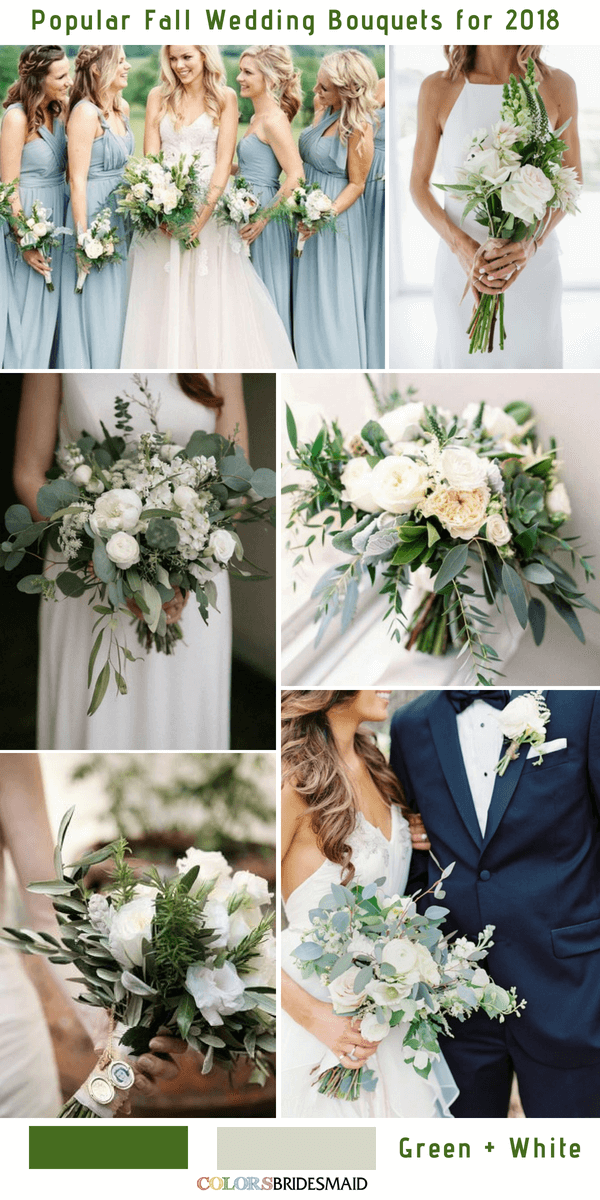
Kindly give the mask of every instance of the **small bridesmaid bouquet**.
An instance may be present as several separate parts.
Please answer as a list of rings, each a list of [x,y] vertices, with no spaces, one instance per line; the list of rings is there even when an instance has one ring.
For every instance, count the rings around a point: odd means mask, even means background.
[[[294,254],[297,258],[301,257],[307,236],[298,226],[302,226],[311,232],[320,232],[324,229],[336,230],[337,216],[331,198],[324,193],[317,183],[308,184],[305,180],[301,180],[290,196],[269,212],[276,219],[285,219],[294,231],[298,231],[298,240]]]
[[[11,204],[12,199],[16,193],[18,184],[18,179],[13,181],[4,183],[0,182],[0,225],[6,222],[14,219],[14,215]]]
[[[106,207],[97,213],[87,230],[78,229],[76,255],[78,270],[75,294],[81,294],[88,274],[92,268],[99,270],[103,269],[107,264],[121,261],[122,256],[117,253],[117,248],[121,240],[117,235],[117,227],[111,224],[112,216],[110,208]]]
[[[18,250],[22,255],[29,249],[35,249],[39,250],[45,262],[50,266],[52,248],[60,245],[62,236],[71,233],[71,229],[56,226],[50,219],[51,215],[51,210],[44,207],[37,199],[33,204],[31,215],[27,218],[23,212],[12,216],[13,231],[15,236]],[[55,291],[50,268],[45,277],[46,287],[49,292]]]
[[[236,176],[229,188],[220,198],[215,208],[215,218],[219,226],[230,226],[232,230],[231,243],[232,249],[239,254],[243,249],[247,257],[251,256],[250,246],[240,237],[240,228],[262,215],[260,211],[260,200],[252,191],[246,179],[241,176]]]

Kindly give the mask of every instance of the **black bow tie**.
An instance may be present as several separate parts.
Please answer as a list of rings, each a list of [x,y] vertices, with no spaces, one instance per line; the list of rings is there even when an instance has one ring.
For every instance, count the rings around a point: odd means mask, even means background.
[[[510,694],[508,690],[502,690],[448,690],[446,694],[450,702],[457,713],[460,713],[476,700],[481,700],[501,710],[510,702]]]

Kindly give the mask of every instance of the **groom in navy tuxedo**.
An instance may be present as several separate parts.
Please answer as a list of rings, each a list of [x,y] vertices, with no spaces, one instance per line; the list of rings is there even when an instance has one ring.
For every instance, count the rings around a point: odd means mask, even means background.
[[[502,1024],[479,1012],[464,1023],[453,1022],[454,1039],[445,1039],[443,1050],[461,1093],[451,1110],[456,1117],[501,1117],[507,1115],[513,1071],[517,1076],[522,1104],[527,1117],[600,1117],[600,691],[563,690],[543,692],[550,713],[542,764],[537,766],[538,753],[525,744],[501,777],[494,770],[506,747],[495,713],[522,692],[427,692],[394,713],[391,729],[391,764],[405,790],[408,805],[421,814],[435,856],[442,867],[457,863],[445,883],[446,929],[474,939],[487,924],[495,925],[494,945],[484,966],[499,985],[515,988],[528,1005],[520,1017],[513,1015]],[[440,872],[431,858],[416,853],[422,873],[411,889],[436,882]]]

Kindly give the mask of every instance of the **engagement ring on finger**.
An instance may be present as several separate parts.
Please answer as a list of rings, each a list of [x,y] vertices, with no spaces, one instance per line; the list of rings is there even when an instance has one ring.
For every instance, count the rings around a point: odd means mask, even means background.
[[[420,834],[420,839],[421,841],[425,841],[427,840],[427,836],[424,832],[421,836]]]
[[[353,1050],[347,1054],[348,1059],[352,1060],[353,1061],[357,1061],[357,1057]]]

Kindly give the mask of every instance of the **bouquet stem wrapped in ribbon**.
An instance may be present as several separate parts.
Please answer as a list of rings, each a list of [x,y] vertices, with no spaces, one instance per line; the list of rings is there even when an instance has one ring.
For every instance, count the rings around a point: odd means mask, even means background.
[[[231,246],[237,252],[243,251],[249,258],[251,252],[250,245],[241,238],[240,229],[253,220],[259,219],[261,215],[259,198],[251,189],[246,179],[241,176],[235,176],[228,188],[221,196],[216,206],[214,215],[218,225],[229,227],[231,232]]]
[[[295,257],[302,257],[306,236],[298,226],[318,234],[324,230],[335,231],[337,223],[337,215],[334,209],[334,203],[315,182],[309,184],[306,180],[301,180],[290,196],[267,210],[271,219],[285,221],[298,236],[296,248],[294,252]]]
[[[22,255],[28,250],[38,250],[46,263],[50,265],[52,248],[60,245],[63,236],[72,233],[69,228],[56,226],[51,220],[51,210],[45,208],[40,201],[34,200],[29,218],[22,212],[11,216],[11,223],[18,251]],[[55,291],[52,279],[52,273],[50,269],[45,273],[46,289],[51,292]]]
[[[267,1055],[275,1050],[275,940],[271,932],[273,913],[263,913],[271,899],[265,879],[246,871],[233,872],[223,855],[191,848],[177,864],[177,874],[165,879],[154,869],[138,880],[126,860],[128,845],[123,837],[65,867],[62,849],[74,808],[64,815],[57,837],[54,880],[30,884],[28,890],[51,897],[58,924],[57,935],[6,928],[1,942],[24,953],[45,956],[51,963],[71,965],[81,979],[80,1002],[109,1012],[109,1033],[105,1047],[88,1079],[57,1115],[67,1118],[112,1117],[115,1092],[128,1090],[134,1084],[134,1071],[129,1062],[144,1053],[160,1028],[203,1055],[202,1074],[208,1074],[216,1064],[230,1070],[241,1060],[250,1060],[254,1067],[249,1083],[265,1084],[270,1068]],[[90,866],[111,859],[115,863],[112,877],[105,893],[91,893],[84,884]]]
[[[78,265],[78,272],[75,290],[76,294],[81,294],[87,277],[91,269],[102,270],[105,266],[122,261],[122,257],[116,250],[122,240],[117,236],[117,228],[112,223],[112,214],[110,208],[106,207],[96,214],[87,230],[78,229],[76,253],[76,258]]]

